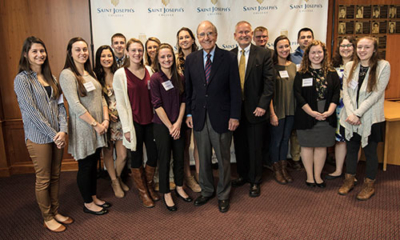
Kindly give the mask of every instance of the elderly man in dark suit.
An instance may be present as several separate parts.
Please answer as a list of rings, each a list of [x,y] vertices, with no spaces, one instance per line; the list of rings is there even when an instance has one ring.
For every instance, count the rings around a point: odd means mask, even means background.
[[[271,56],[271,51],[266,49],[255,46],[251,43],[253,35],[251,24],[245,21],[242,21],[236,24],[234,36],[239,46],[231,51],[236,54],[240,78],[242,94],[242,99],[241,124],[234,133],[234,138],[237,168],[239,178],[232,182],[234,186],[238,186],[242,185],[246,182],[250,182],[250,189],[249,193],[250,197],[258,197],[260,194],[260,185],[262,174],[262,148],[264,140],[267,136],[263,134],[269,118],[269,107],[274,91],[274,71]]]
[[[239,125],[241,102],[240,84],[238,68],[236,57],[233,53],[221,49],[216,46],[217,36],[218,36],[216,27],[210,21],[202,21],[197,28],[197,34],[202,50],[194,52],[187,57],[185,65],[185,70],[187,119],[186,122],[189,127],[194,129],[194,133],[199,151],[200,163],[200,171],[199,175],[200,185],[202,189],[201,196],[196,199],[194,203],[197,206],[203,205],[214,197],[213,171],[211,165],[212,149],[213,147],[218,160],[219,170],[219,180],[217,188],[217,193],[220,212],[227,212],[230,206],[229,197],[231,188],[230,175],[230,147],[232,139],[232,133]]]

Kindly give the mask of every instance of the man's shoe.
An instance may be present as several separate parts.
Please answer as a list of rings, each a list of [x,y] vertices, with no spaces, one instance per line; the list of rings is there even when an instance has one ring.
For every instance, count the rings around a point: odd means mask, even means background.
[[[247,182],[243,177],[239,177],[239,178],[232,180],[231,185],[232,183],[232,187],[238,187],[242,186]]]
[[[251,197],[259,197],[260,195],[260,185],[258,184],[252,184],[250,188],[249,195]]]
[[[208,202],[208,201],[214,197],[214,195],[213,195],[209,197],[205,197],[201,195],[202,196],[200,196],[197,198],[196,199],[194,202],[195,207],[196,206],[200,206],[203,205]]]
[[[301,165],[300,161],[292,161],[291,165],[290,163],[291,168],[298,171],[302,169],[302,165]]]
[[[229,199],[225,200],[218,200],[219,211],[222,213],[226,213],[229,209],[230,205],[230,203]]]

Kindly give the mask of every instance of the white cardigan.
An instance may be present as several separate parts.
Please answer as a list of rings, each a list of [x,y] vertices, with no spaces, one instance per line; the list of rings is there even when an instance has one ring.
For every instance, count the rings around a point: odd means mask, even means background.
[[[367,88],[370,69],[368,71],[362,85],[357,87],[353,90],[347,82],[347,79],[350,73],[353,62],[346,63],[343,80],[343,92],[344,112],[342,109],[340,116],[340,123],[345,129],[345,138],[348,140],[352,139],[353,133],[358,133],[361,137],[361,144],[364,148],[368,143],[368,138],[371,133],[371,127],[373,124],[385,121],[384,110],[384,102],[385,90],[389,81],[390,75],[390,63],[384,60],[379,60],[376,73],[377,73],[377,83],[376,90],[367,93]],[[352,125],[346,122],[347,117],[351,115],[352,114],[360,117],[361,125],[358,126]],[[355,69],[353,74],[352,81],[358,82],[359,78],[360,62]],[[357,90],[360,87],[358,103],[358,109],[356,102]]]
[[[124,67],[122,67],[115,72],[113,80],[113,88],[115,93],[116,101],[116,106],[121,122],[122,126],[122,130],[124,134],[130,131],[130,143],[126,139],[123,135],[123,145],[128,149],[132,151],[136,151],[136,147],[137,143],[136,138],[136,134],[133,122],[132,108],[130,102],[128,94],[127,85],[127,79]],[[153,72],[150,67],[146,66],[146,68],[150,75],[151,76]]]

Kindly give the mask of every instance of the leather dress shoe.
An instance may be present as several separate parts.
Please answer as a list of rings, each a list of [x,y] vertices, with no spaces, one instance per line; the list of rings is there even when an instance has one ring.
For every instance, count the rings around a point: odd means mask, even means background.
[[[163,200],[166,207],[169,211],[177,211],[177,209],[176,205],[170,206],[168,206],[165,200],[164,196],[163,195]]]
[[[239,177],[239,178],[232,180],[231,185],[232,183],[232,187],[238,187],[242,186],[247,182],[243,177]]]
[[[200,196],[197,198],[196,199],[194,202],[195,207],[196,206],[200,206],[203,205],[208,202],[208,201],[214,197],[214,195],[213,195],[209,197],[205,197],[201,195],[202,196]]]
[[[225,200],[218,200],[218,204],[219,210],[221,213],[225,213],[229,210],[230,204],[230,203],[229,199]]]
[[[103,215],[108,213],[108,210],[104,208],[102,210],[98,211],[94,211],[90,210],[84,206],[83,209],[84,212],[87,213],[93,214],[96,215]]]
[[[182,199],[186,202],[191,202],[194,200],[189,196],[189,194],[187,198],[182,197],[178,192],[177,189],[175,189],[176,195]]]
[[[252,184],[250,188],[249,195],[251,197],[259,197],[260,195],[260,184],[255,183],[257,184]]]
[[[337,176],[329,175],[329,174],[325,176],[325,179],[328,180],[332,180],[343,177],[343,174]]]
[[[62,221],[60,221],[55,218],[56,221],[60,223],[68,225],[73,223],[74,221],[71,217],[67,217],[66,220]]]
[[[325,188],[326,187],[326,183],[324,181],[321,183],[315,183],[317,187],[321,188]]]
[[[316,186],[315,183],[310,183],[306,181],[305,182],[308,187],[315,187]]]
[[[113,205],[111,203],[107,202],[103,203],[105,204],[100,205],[96,204],[98,206],[105,208],[109,208]]]

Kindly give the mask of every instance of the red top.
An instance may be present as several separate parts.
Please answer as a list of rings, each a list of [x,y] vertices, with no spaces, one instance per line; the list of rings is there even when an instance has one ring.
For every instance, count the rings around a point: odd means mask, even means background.
[[[142,125],[151,124],[153,117],[153,108],[151,103],[151,99],[149,87],[150,81],[150,75],[145,68],[145,75],[143,79],[140,79],[136,76],[129,70],[125,67],[125,71],[127,79],[127,84],[128,94],[132,109],[133,121]]]

